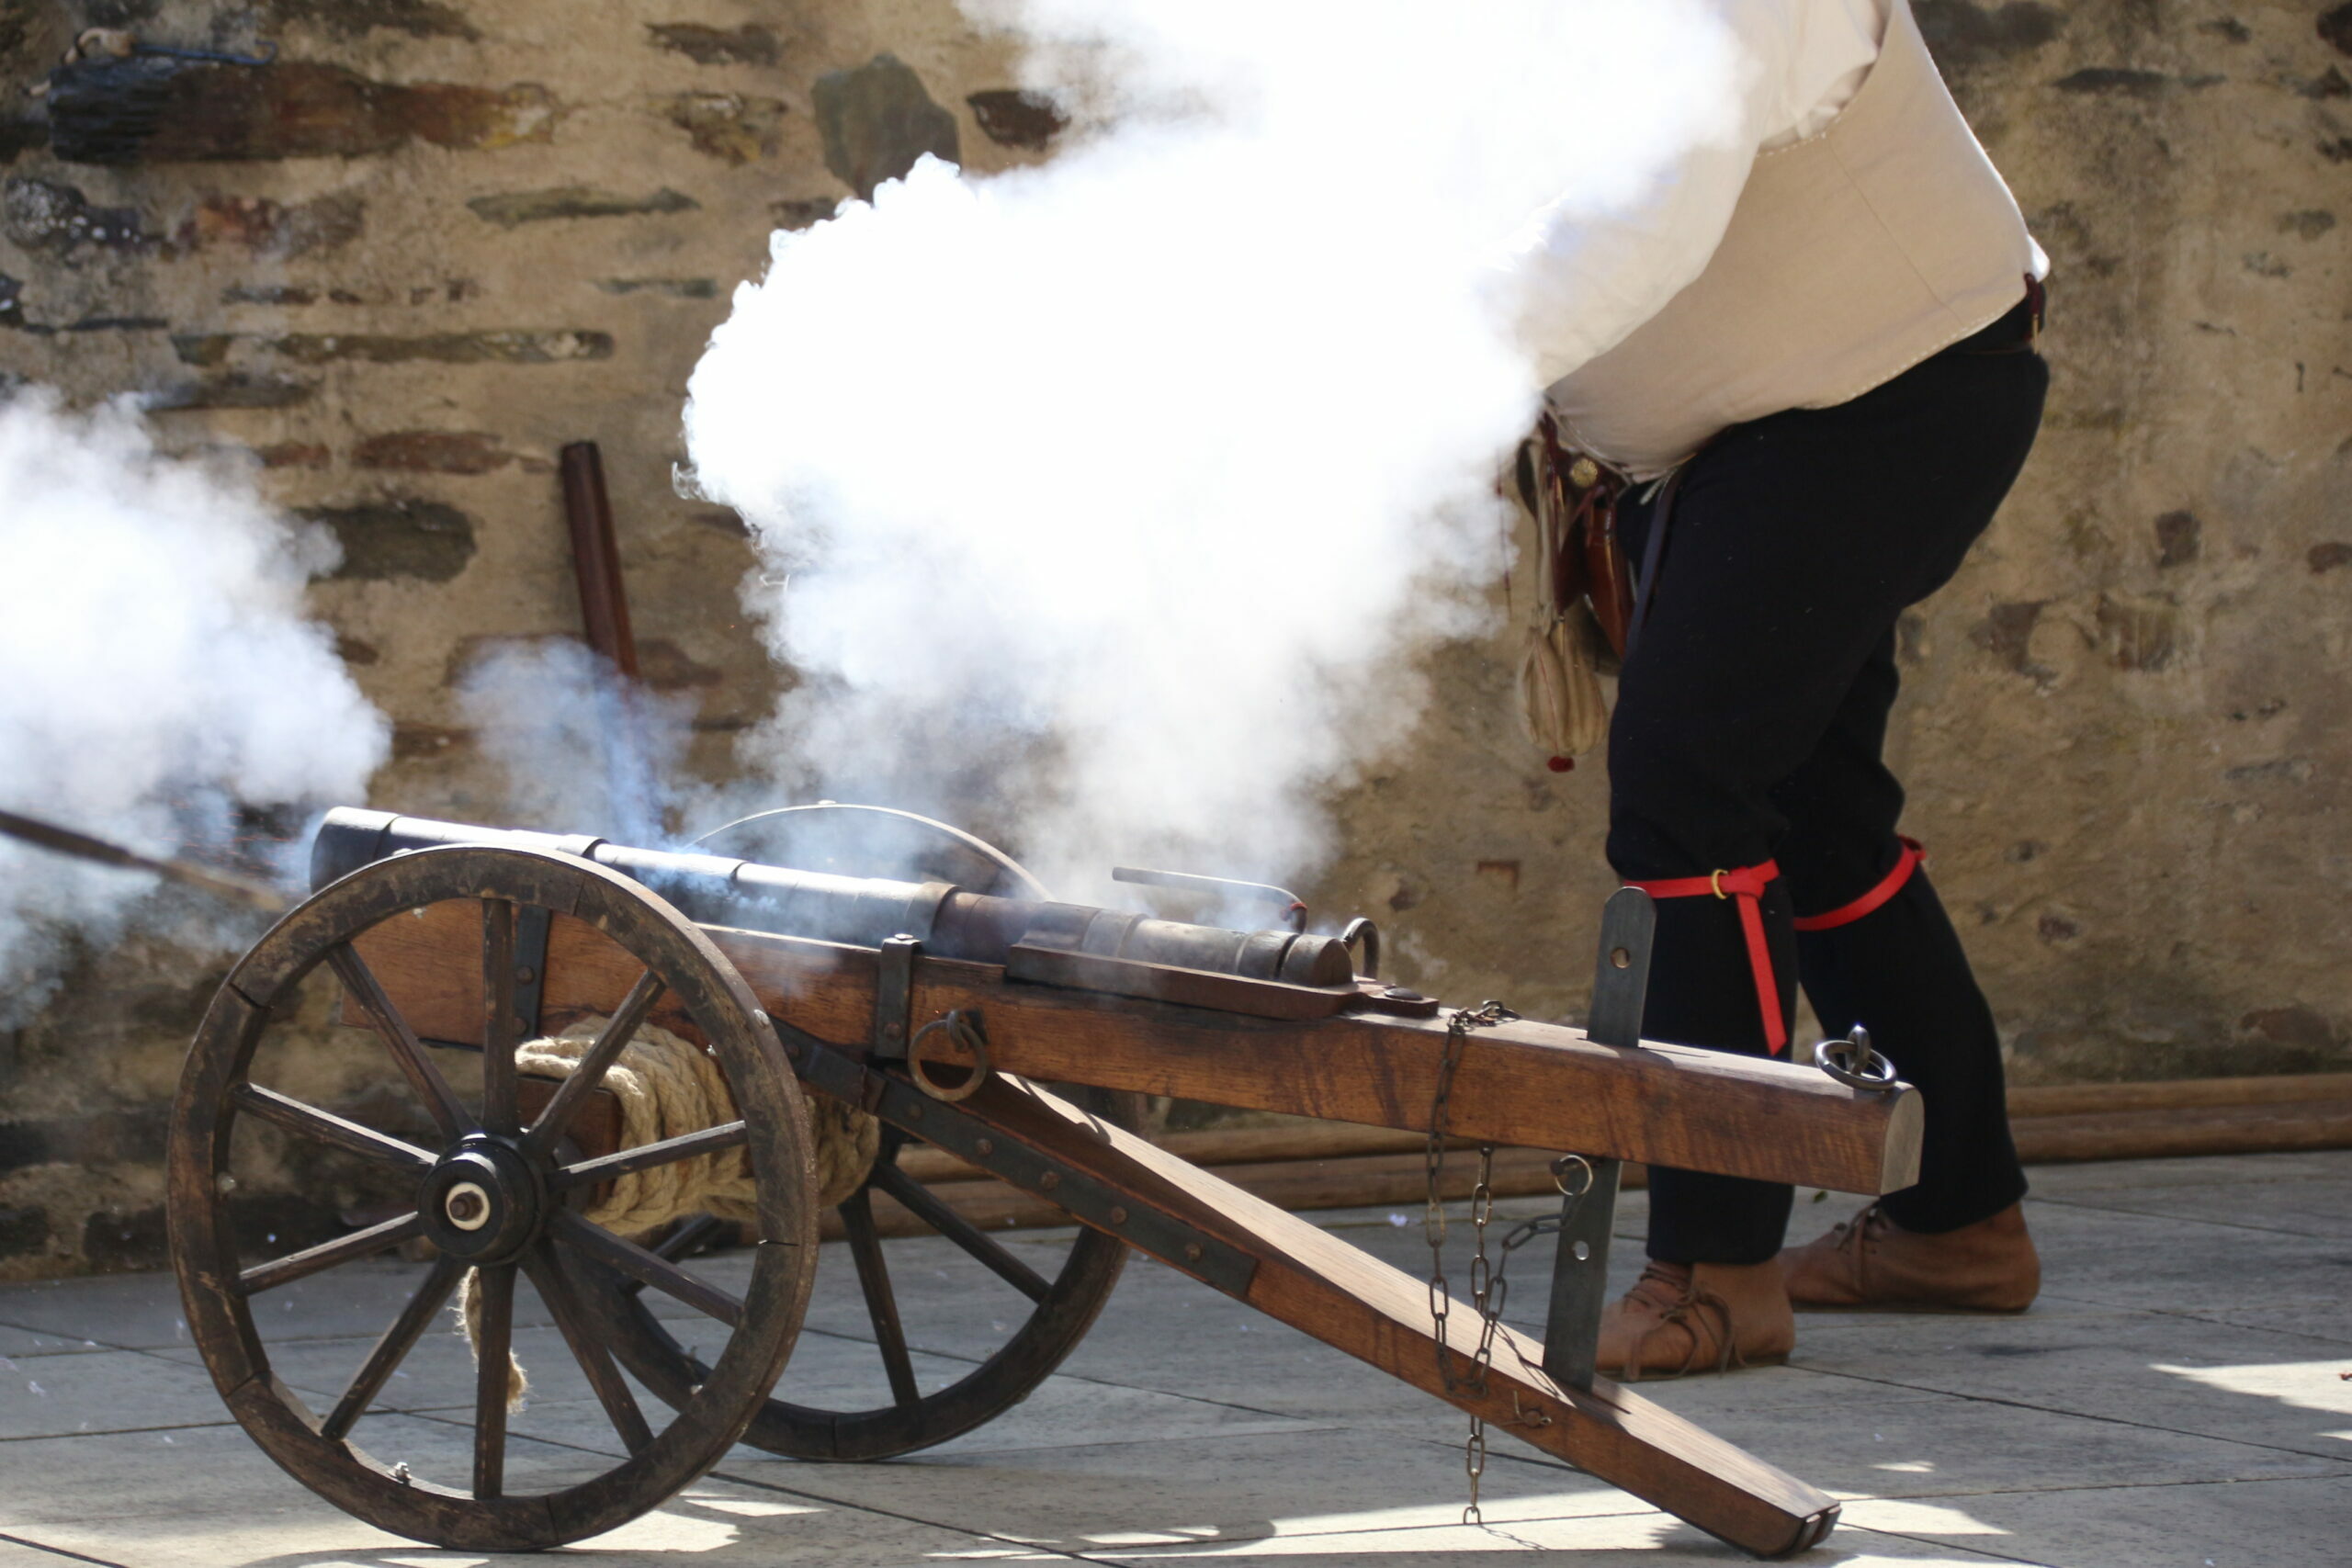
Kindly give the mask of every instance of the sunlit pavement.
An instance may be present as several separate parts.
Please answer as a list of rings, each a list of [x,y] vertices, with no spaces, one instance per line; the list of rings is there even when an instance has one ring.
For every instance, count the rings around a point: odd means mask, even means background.
[[[2042,1302],[2023,1317],[1808,1314],[1791,1367],[1646,1386],[1651,1396],[1847,1501],[1843,1526],[1807,1562],[2341,1568],[2352,1551],[2352,1153],[2042,1168],[2029,1208],[2047,1268]],[[1453,1565],[1549,1548],[1594,1564],[1733,1563],[1737,1552],[1499,1437],[1485,1480],[1485,1529],[1464,1525],[1463,1422],[1447,1409],[1159,1267],[1137,1261],[1084,1346],[1030,1400],[962,1439],[888,1465],[814,1467],[742,1449],[662,1510],[564,1553],[608,1563],[1147,1562],[1214,1556],[1285,1556],[1343,1564]],[[107,1564],[466,1565],[488,1560],[401,1542],[346,1517],[276,1469],[227,1417],[187,1338],[171,1279],[142,1275],[0,1288],[0,1568]],[[279,1370],[303,1387],[347,1374],[404,1294],[402,1266],[382,1263],[285,1306],[300,1344]],[[972,1294],[944,1243],[891,1243],[892,1270],[925,1375],[951,1379],[989,1303]],[[359,1435],[377,1452],[463,1452],[463,1343],[438,1334]],[[848,1273],[830,1250],[786,1386],[854,1385],[876,1361],[859,1318],[825,1293]],[[555,1453],[614,1446],[588,1404],[550,1385],[515,1429]],[[1426,1269],[1418,1216],[1354,1211],[1326,1222],[1404,1268]],[[1532,1247],[1514,1262],[1516,1322],[1540,1312],[1549,1258]],[[1629,1194],[1620,1215],[1620,1283],[1637,1269],[1644,1199]],[[1848,1213],[1855,1201],[1800,1194],[1795,1235],[1805,1237]],[[516,1340],[536,1375],[561,1354],[549,1331]],[[1048,1258],[1055,1236],[1012,1238]]]

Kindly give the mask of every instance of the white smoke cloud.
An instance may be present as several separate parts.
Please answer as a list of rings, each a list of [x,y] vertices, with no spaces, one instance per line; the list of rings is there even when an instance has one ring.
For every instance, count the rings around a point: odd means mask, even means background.
[[[692,379],[685,424],[695,482],[751,521],[769,569],[751,593],[776,655],[803,675],[752,754],[784,787],[1012,820],[1023,852],[1072,892],[1117,858],[1277,879],[1308,873],[1329,847],[1317,797],[1407,730],[1421,702],[1410,659],[1432,638],[1476,630],[1508,545],[1495,475],[1535,411],[1534,375],[1508,328],[1514,305],[1500,263],[1537,212],[1598,211],[1635,198],[1681,147],[1722,131],[1736,58],[1721,24],[1695,0],[1486,0],[1440,7],[1395,0],[966,0],[977,18],[1023,32],[1030,78],[1080,111],[1064,148],[1047,166],[976,179],[933,161],[807,232],[776,234],[766,279],[743,288]]]
[[[0,581],[10,592],[0,623],[0,806],[164,855],[226,845],[240,805],[300,809],[364,797],[368,778],[387,751],[387,724],[352,684],[324,628],[305,615],[303,585],[338,559],[331,536],[282,524],[232,476],[159,457],[137,418],[119,407],[79,416],[37,388],[0,400]],[[71,931],[105,942],[154,883],[147,875],[92,867],[0,838],[0,1023],[28,1017],[51,987]]]
[[[458,707],[485,756],[504,778],[495,821],[501,825],[612,837],[627,844],[658,847],[670,841],[667,811],[701,795],[681,766],[691,735],[693,703],[659,694],[626,680],[597,652],[570,637],[492,641],[468,666],[458,682]]]

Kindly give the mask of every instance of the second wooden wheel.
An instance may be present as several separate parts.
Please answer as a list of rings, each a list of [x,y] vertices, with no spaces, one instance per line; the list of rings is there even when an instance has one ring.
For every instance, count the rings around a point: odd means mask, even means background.
[[[1080,1225],[1057,1263],[1041,1268],[961,1213],[900,1165],[900,1155],[916,1145],[897,1129],[885,1129],[881,1152],[864,1185],[838,1206],[861,1303],[888,1392],[888,1399],[793,1397],[788,1369],[785,1393],[768,1397],[744,1432],[742,1441],[787,1457],[823,1461],[876,1461],[929,1448],[972,1430],[1024,1400],[1076,1347],[1112,1294],[1129,1251],[1120,1239]],[[977,1314],[997,1343],[978,1351],[972,1303],[962,1298],[941,1323],[910,1322],[901,1310],[889,1253],[875,1219],[875,1199],[887,1197],[994,1276],[1009,1310],[1001,1319]],[[602,1274],[598,1304],[615,1328],[613,1349],[632,1373],[665,1401],[682,1400],[710,1373],[701,1359],[650,1309],[634,1281]],[[1056,1091],[1099,1117],[1131,1131],[1138,1122],[1136,1097],[1099,1089],[1061,1088]],[[658,1249],[683,1260],[707,1233],[684,1227]],[[968,1367],[959,1375],[925,1378],[917,1359]]]

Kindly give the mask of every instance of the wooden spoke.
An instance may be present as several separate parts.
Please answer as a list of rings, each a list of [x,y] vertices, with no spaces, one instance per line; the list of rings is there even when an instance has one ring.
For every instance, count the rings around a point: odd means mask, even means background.
[[[912,1178],[892,1165],[877,1162],[872,1173],[873,1183],[932,1228],[992,1270],[1032,1301],[1043,1303],[1051,1292],[1051,1284],[1018,1258],[963,1217]]]
[[[323,1437],[338,1441],[347,1436],[384,1384],[431,1324],[455,1287],[465,1265],[446,1254],[440,1258],[375,1347],[321,1428]]]
[[[673,1227],[669,1234],[652,1249],[660,1258],[673,1261],[691,1255],[715,1233],[726,1228],[729,1223],[708,1214],[700,1214]]]
[[[653,1437],[639,1404],[604,1342],[582,1306],[551,1245],[542,1239],[524,1257],[523,1265],[628,1452],[636,1455],[650,1446]]]
[[[560,1139],[587,1094],[597,1087],[663,992],[663,982],[650,971],[640,974],[598,1038],[569,1077],[564,1079],[525,1136],[525,1149],[529,1154],[543,1154]]]
[[[900,1324],[866,1190],[862,1188],[838,1205],[895,1402],[901,1406],[916,1405],[922,1398]]]
[[[356,1259],[380,1252],[422,1233],[422,1220],[413,1211],[326,1243],[244,1269],[239,1274],[239,1284],[243,1295],[250,1296]]]
[[[239,1108],[297,1134],[335,1145],[372,1160],[413,1169],[428,1169],[435,1163],[434,1156],[405,1142],[249,1082],[236,1085],[230,1097]]]
[[[482,898],[482,989],[484,1014],[483,1123],[492,1132],[510,1134],[520,1131],[516,1104],[515,1052],[522,1026],[515,1015],[515,906],[503,898]]]
[[[327,962],[383,1042],[397,1066],[424,1100],[444,1136],[453,1143],[465,1133],[477,1130],[473,1119],[357,952],[346,942],[333,947],[326,955]]]
[[[673,1297],[684,1303],[732,1327],[741,1323],[744,1307],[739,1299],[700,1280],[645,1248],[584,1219],[571,1210],[557,1210],[553,1220],[557,1239],[572,1247]]]
[[[481,1301],[480,1333],[475,1348],[477,1361],[473,1494],[478,1500],[502,1496],[510,1385],[514,1290],[516,1269],[512,1263],[479,1269],[474,1285]]]
[[[559,1190],[604,1182],[619,1177],[696,1156],[741,1145],[749,1139],[745,1122],[736,1121],[649,1145],[642,1145],[568,1167],[559,1167],[550,1176],[550,1185]]]
[[[714,1235],[730,1228],[729,1223],[706,1213],[673,1224],[662,1240],[650,1249],[658,1257],[673,1262],[693,1255]],[[631,1278],[619,1281],[619,1289],[633,1299],[645,1289],[643,1280]]]

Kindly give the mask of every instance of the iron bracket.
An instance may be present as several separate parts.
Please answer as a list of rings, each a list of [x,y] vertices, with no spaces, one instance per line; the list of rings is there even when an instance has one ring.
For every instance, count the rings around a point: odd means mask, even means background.
[[[545,908],[526,903],[518,906],[513,956],[516,969],[514,1003],[524,1038],[535,1038],[541,1032],[540,1022],[552,912]]]
[[[900,934],[885,939],[878,949],[875,1008],[869,1054],[874,1060],[904,1061],[910,1047],[915,960],[922,954],[922,942],[911,935]]]
[[[1590,1160],[1591,1179],[1581,1192],[1564,1198],[1544,1338],[1544,1372],[1564,1385],[1589,1391],[1597,1374],[1597,1335],[1606,1302],[1609,1250],[1623,1168],[1619,1159]],[[1626,887],[1612,895],[1604,908],[1587,1037],[1598,1043],[1626,1048],[1639,1047],[1656,921],[1655,905],[1649,894],[1638,888]]]
[[[1039,1145],[964,1107],[934,1100],[896,1074],[867,1067],[850,1054],[770,1015],[796,1073],[808,1085],[844,1103],[862,1105],[882,1120],[960,1158],[1232,1297],[1245,1297],[1258,1264],[1256,1258],[1225,1241],[1059,1159],[1049,1146]]]

